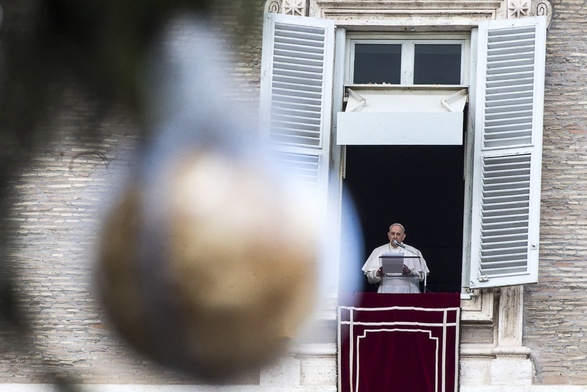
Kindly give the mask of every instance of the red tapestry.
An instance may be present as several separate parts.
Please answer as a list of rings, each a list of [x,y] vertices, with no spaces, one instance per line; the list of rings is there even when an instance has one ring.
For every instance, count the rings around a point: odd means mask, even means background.
[[[339,307],[338,321],[339,351],[339,392],[450,392],[458,390],[458,341],[460,310],[460,297],[459,293],[425,294],[391,294],[361,293],[344,298]]]

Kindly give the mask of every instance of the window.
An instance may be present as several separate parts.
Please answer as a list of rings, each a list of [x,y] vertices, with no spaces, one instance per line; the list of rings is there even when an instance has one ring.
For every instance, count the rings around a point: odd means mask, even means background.
[[[268,14],[266,18],[263,53],[262,88],[262,118],[270,136],[277,129],[303,136],[308,128],[306,121],[320,123],[319,143],[309,141],[292,153],[319,157],[318,183],[323,184],[332,211],[340,210],[331,204],[340,203],[340,160],[335,157],[335,148],[331,148],[337,125],[331,126],[330,121],[342,108],[344,85],[359,80],[363,83],[393,83],[400,68],[399,84],[455,83],[467,85],[469,89],[469,114],[465,125],[469,135],[463,152],[465,188],[463,200],[462,259],[463,278],[460,286],[474,288],[530,283],[537,281],[541,149],[546,17],[539,17],[485,22],[471,32],[471,49],[469,54],[465,38],[432,43],[430,38],[413,40],[372,42],[362,41],[365,37],[352,37],[352,46],[346,40],[344,29],[339,28],[334,36],[334,23],[327,20]],[[344,75],[334,79],[328,70],[318,78],[298,66],[329,67],[328,60],[334,58],[335,41],[338,46],[337,54],[347,52],[347,59],[337,57],[333,75]],[[294,113],[279,112],[283,92],[291,94],[291,104],[318,103],[320,109],[307,111],[302,107]],[[275,119],[285,114],[289,115],[288,126],[272,128]],[[426,153],[414,151],[421,159],[420,164],[426,165]],[[442,210],[435,217],[437,226],[442,224]],[[396,179],[399,174],[392,174],[381,181]],[[321,53],[317,58],[308,58],[307,53]],[[294,147],[277,141],[278,148]],[[419,179],[402,176],[402,181],[415,181]],[[440,62],[449,69],[436,71]],[[455,239],[440,237],[445,244]],[[364,69],[375,63],[372,73]],[[439,170],[431,164],[424,170]],[[375,189],[372,197],[382,197]],[[312,94],[306,90],[319,86]]]
[[[470,49],[470,36],[461,34],[426,35],[420,34],[368,34],[350,33],[346,40],[345,97],[344,113],[337,113],[337,144],[345,145],[463,145],[464,111],[467,98],[468,60]]]
[[[371,38],[355,39],[351,36],[348,42],[349,48],[349,67],[348,84],[381,84],[404,85],[464,85],[467,75],[466,60],[468,56],[468,39],[449,40],[431,39],[377,39]]]
[[[414,84],[438,84],[445,85],[461,83],[461,58],[462,46],[458,44],[415,44],[414,51]]]
[[[401,66],[402,44],[390,44],[382,43],[378,44],[372,43],[362,43],[357,42],[353,43],[354,53],[353,59],[354,63],[352,68],[353,74],[352,84],[367,84],[372,83],[381,84],[385,83],[394,84],[401,84]]]

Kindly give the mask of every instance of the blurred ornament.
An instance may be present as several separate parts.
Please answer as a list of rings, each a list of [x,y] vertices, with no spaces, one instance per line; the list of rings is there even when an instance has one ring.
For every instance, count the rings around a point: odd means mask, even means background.
[[[143,154],[141,165],[112,207],[104,223],[99,245],[98,282],[100,293],[112,323],[136,349],[165,365],[214,381],[225,382],[245,371],[266,364],[281,354],[310,316],[316,295],[317,267],[320,249],[320,225],[305,194],[287,181],[289,173],[281,171],[258,140],[255,128],[247,126],[246,114],[228,99],[221,82],[225,71],[220,60],[229,58],[214,35],[214,28],[201,19],[187,17],[174,20],[156,48],[143,79],[151,115],[150,124],[156,135]]]

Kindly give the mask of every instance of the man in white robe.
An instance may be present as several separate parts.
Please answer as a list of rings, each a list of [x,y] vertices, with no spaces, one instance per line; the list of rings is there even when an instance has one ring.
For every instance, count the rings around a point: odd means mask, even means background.
[[[420,251],[412,246],[402,243],[406,236],[404,226],[398,223],[395,223],[390,226],[388,234],[389,243],[375,248],[363,266],[362,270],[367,278],[369,283],[379,285],[377,293],[420,293],[420,282],[425,281],[429,271],[425,261]],[[383,273],[382,268],[381,256],[386,254],[397,255],[403,255],[404,259],[404,264],[403,271],[401,276],[392,275]]]

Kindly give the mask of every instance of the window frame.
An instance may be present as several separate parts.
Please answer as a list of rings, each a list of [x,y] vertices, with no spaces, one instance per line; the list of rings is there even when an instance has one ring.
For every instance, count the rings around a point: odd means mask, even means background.
[[[464,33],[447,33],[443,32],[425,33],[413,33],[409,35],[405,33],[353,33],[347,33],[345,48],[346,61],[345,65],[344,80],[345,85],[356,84],[353,80],[354,66],[354,52],[356,44],[402,44],[400,82],[399,86],[424,86],[421,84],[416,85],[413,83],[414,69],[414,53],[416,44],[461,44],[461,79],[459,84],[444,85],[446,86],[467,85],[469,80],[469,60],[471,53],[471,36],[470,32]]]
[[[466,52],[463,56],[465,67],[463,72],[472,100],[467,121],[469,140],[465,141],[467,150],[466,156],[465,213],[463,240],[463,277],[461,285],[464,291],[469,288],[486,288],[520,284],[533,283],[537,282],[538,256],[538,236],[539,210],[540,171],[543,105],[546,16],[497,21],[486,21],[481,23],[479,29],[475,28],[465,33],[454,33],[459,36],[466,35],[476,50]],[[472,189],[483,184],[484,179],[479,175],[479,159],[487,156],[480,156],[478,147],[479,139],[484,137],[484,120],[487,113],[482,110],[485,106],[484,87],[476,69],[488,66],[483,62],[483,45],[472,41],[477,37],[479,41],[487,40],[489,35],[497,36],[497,41],[501,39],[496,23],[509,27],[527,29],[530,25],[535,31],[537,39],[533,43],[535,50],[531,58],[537,57],[534,77],[535,96],[532,129],[535,149],[533,153],[536,157],[532,166],[535,174],[531,175],[533,194],[531,198],[533,224],[529,228],[533,243],[526,262],[532,269],[523,280],[520,275],[513,275],[504,280],[496,279],[489,282],[485,278],[474,283],[472,258],[480,256],[473,253],[481,251],[480,247],[470,246],[483,235],[482,228],[475,222],[475,215],[480,213],[475,205],[475,195],[480,195]],[[331,39],[336,28],[336,45],[332,84],[322,87],[325,95],[333,98],[332,102],[323,102],[332,108],[331,113],[321,112],[326,122],[333,121],[333,129],[324,130],[323,140],[327,141],[317,153],[323,158],[322,173],[329,173],[318,180],[327,191],[328,204],[325,209],[333,213],[334,221],[340,218],[340,209],[343,204],[340,179],[344,174],[344,151],[339,156],[333,137],[337,127],[335,114],[342,109],[344,81],[348,81],[350,67],[348,67],[349,51],[348,38],[379,37],[383,34],[349,34],[343,39],[345,32],[344,27],[335,27],[333,20],[328,28]],[[262,103],[264,94],[270,96],[272,81],[270,77],[272,63],[263,61],[261,87]],[[290,17],[284,23],[304,23],[311,20],[317,23],[325,23],[321,18]],[[264,45],[274,37],[264,37]],[[267,117],[271,113],[262,113],[261,118]],[[268,109],[269,105],[262,105],[262,111]],[[270,55],[263,49],[263,56]],[[415,33],[419,39],[425,36]],[[505,154],[517,154],[514,150]],[[338,56],[346,52],[343,59]],[[340,44],[346,44],[344,48],[340,48]],[[477,98],[476,90],[481,92]],[[487,69],[481,71],[486,74]]]

